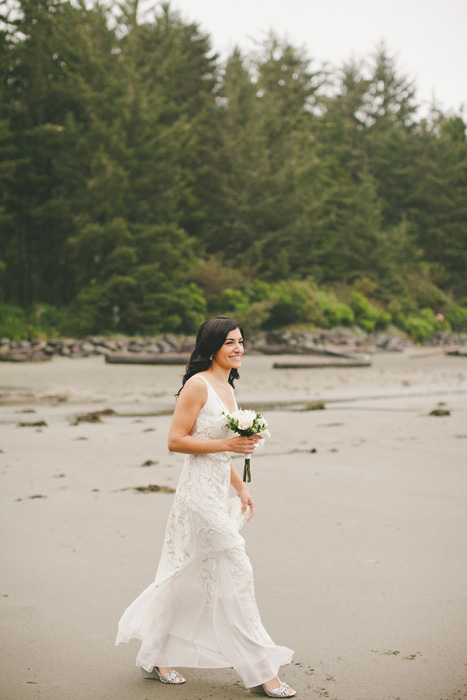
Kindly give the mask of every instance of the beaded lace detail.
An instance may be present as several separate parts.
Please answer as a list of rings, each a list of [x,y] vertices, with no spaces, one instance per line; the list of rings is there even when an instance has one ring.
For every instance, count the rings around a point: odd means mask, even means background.
[[[228,452],[206,454],[186,455],[174,502],[172,507],[166,532],[165,549],[172,573],[181,570],[189,561],[192,554],[192,534],[189,521],[194,520],[198,526],[197,537],[203,553],[202,577],[208,601],[212,596],[212,590],[217,580],[216,572],[218,551],[225,550],[233,578],[242,582],[245,604],[250,597],[254,598],[251,566],[244,550],[244,540],[233,526],[227,511],[230,480],[230,456]],[[207,399],[199,414],[191,433],[195,437],[210,439],[228,438],[232,433],[225,425],[225,416],[221,414],[226,408],[208,381],[203,377],[207,387]],[[251,586],[247,587],[243,585],[243,576],[251,580]]]

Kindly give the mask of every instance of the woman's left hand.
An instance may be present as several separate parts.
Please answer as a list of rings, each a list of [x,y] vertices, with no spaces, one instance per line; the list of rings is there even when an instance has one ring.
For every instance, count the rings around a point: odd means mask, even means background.
[[[242,513],[246,512],[248,505],[250,508],[250,513],[247,519],[247,522],[251,520],[255,513],[255,503],[246,487],[243,487],[238,494],[240,498],[242,505]]]

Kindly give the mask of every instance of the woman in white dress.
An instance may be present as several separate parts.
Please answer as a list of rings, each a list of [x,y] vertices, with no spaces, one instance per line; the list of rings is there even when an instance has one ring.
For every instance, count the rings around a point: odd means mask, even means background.
[[[254,595],[252,569],[244,547],[244,539],[239,533],[239,520],[252,518],[255,511],[254,501],[233,465],[229,452],[251,455],[259,438],[234,435],[225,427],[226,413],[237,409],[232,380],[237,379],[243,353],[243,332],[239,324],[229,317],[210,318],[200,328],[177,401],[168,438],[169,450],[186,454],[183,468],[169,517],[163,549],[155,580],[125,611],[119,623],[116,645],[137,637],[142,643],[136,662],[145,677],[173,684],[186,682],[183,676],[170,668],[173,664],[184,667],[215,668],[233,667],[249,690],[272,697],[292,697],[296,692],[277,677],[279,667],[292,661],[293,652],[286,647],[275,645],[262,625]],[[239,500],[229,502],[230,483],[238,494]],[[237,518],[232,511],[231,504],[238,505]]]

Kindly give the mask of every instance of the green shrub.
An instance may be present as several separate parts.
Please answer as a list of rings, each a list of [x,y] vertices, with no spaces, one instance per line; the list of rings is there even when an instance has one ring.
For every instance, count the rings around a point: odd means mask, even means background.
[[[431,337],[433,333],[433,329],[430,323],[424,319],[416,316],[410,316],[405,320],[404,328],[408,335],[413,339],[417,341],[422,341],[427,339]]]
[[[354,314],[356,324],[370,333],[376,329],[385,329],[391,321],[391,314],[380,310],[375,306],[360,292],[354,291],[351,297],[350,306]]]
[[[249,286],[247,290],[250,301],[255,302],[264,302],[273,299],[275,294],[275,286],[272,284],[262,280],[257,279],[251,286]]]
[[[39,328],[42,333],[48,337],[56,337],[60,335],[62,331],[63,315],[63,311],[62,309],[49,304],[36,304],[33,310],[34,324]]]
[[[430,308],[439,311],[444,309],[449,302],[448,295],[427,279],[419,275],[410,276],[407,282],[407,286],[410,296],[414,300],[416,308]]]
[[[404,326],[404,320],[405,316],[404,311],[402,305],[400,301],[396,299],[390,301],[387,307],[387,311],[391,316],[392,323],[401,328],[405,327]]]
[[[239,310],[235,311],[235,320],[241,324],[247,334],[257,331],[264,327],[270,317],[270,314],[275,302],[272,298],[264,301],[253,302],[244,310]]]
[[[463,331],[467,330],[467,308],[458,304],[453,305],[446,314],[445,317],[452,327],[454,331]]]
[[[81,336],[89,334],[116,331],[131,335],[138,334],[154,334],[167,331],[186,333],[193,333],[206,318],[207,308],[205,297],[197,285],[193,283],[180,287],[164,280],[160,281],[156,290],[147,289],[141,297],[140,288],[132,277],[114,276],[104,284],[88,286],[77,298],[67,311],[64,317],[63,327],[68,333]],[[118,325],[115,320],[114,307],[118,307]]]
[[[332,293],[319,292],[318,297],[321,311],[325,320],[325,327],[333,327],[339,325],[352,325],[355,321],[354,313],[350,306],[338,301]]]
[[[0,337],[5,337],[11,340],[17,340],[29,338],[28,332],[29,326],[26,314],[24,310],[17,306],[9,304],[0,304]]]
[[[410,337],[417,341],[421,341],[429,339],[433,334],[435,332],[441,328],[439,322],[431,309],[426,308],[421,310],[417,315],[413,314],[408,316],[405,320],[403,325],[404,329]]]
[[[46,304],[37,304],[33,307],[25,309],[15,305],[5,303],[0,305],[0,337],[5,337],[14,340],[57,337],[62,331],[62,311],[56,307]]]
[[[273,302],[269,318],[265,324],[265,328],[278,328],[292,325],[298,323],[304,323],[322,326],[325,322],[324,316],[319,303],[319,297],[316,287],[309,281],[285,281],[274,285]]]
[[[235,315],[236,312],[248,310],[250,303],[250,299],[247,293],[239,289],[233,289],[229,288],[224,290],[215,298],[210,301],[209,306],[209,312],[215,314]]]

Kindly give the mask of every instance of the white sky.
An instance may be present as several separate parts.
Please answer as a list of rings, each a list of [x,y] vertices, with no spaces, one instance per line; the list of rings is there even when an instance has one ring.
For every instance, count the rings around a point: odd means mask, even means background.
[[[433,94],[442,110],[459,110],[461,106],[467,107],[467,0],[172,0],[171,6],[181,11],[183,18],[197,22],[211,37],[213,47],[224,59],[236,44],[245,50],[252,50],[255,41],[261,40],[270,29],[289,40],[293,45],[305,47],[309,56],[317,60],[317,65],[326,61],[332,66],[338,66],[351,57],[362,58],[368,57],[379,41],[384,40],[391,54],[395,54],[399,71],[416,81],[418,103],[431,103]]]

